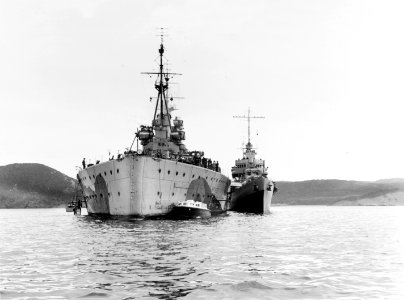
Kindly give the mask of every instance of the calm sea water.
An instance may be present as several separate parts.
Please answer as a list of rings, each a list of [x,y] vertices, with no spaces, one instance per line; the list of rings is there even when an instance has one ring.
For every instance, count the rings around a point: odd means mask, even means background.
[[[0,210],[0,299],[7,299],[256,299],[404,299],[404,207],[342,207],[308,206],[274,207],[270,215],[260,216],[231,213],[227,216],[203,220],[174,221],[162,220],[108,220],[86,216],[75,216],[60,209]]]

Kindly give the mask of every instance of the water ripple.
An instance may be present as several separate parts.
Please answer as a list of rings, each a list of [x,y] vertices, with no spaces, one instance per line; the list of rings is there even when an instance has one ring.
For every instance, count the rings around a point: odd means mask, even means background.
[[[404,273],[404,227],[402,221],[403,207],[274,207],[272,215],[264,216],[232,213],[228,216],[203,220],[187,220],[183,221],[97,218],[67,214],[60,209],[0,210],[0,237],[2,241],[0,251],[0,299],[155,299],[245,299],[353,299],[401,299],[404,295],[401,283]]]

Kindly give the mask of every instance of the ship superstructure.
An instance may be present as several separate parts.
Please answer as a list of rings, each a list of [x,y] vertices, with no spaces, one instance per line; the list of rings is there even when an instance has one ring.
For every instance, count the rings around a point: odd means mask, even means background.
[[[179,74],[166,71],[163,64],[163,56],[165,49],[162,40],[159,50],[159,72],[145,72],[144,74],[157,76],[154,86],[157,91],[157,96],[153,119],[150,125],[142,125],[136,133],[136,137],[144,149],[135,151],[131,149],[115,159],[93,165],[84,166],[78,173],[78,180],[81,185],[89,214],[127,215],[140,216],[153,216],[167,214],[176,202],[187,200],[200,201],[208,205],[225,205],[225,201],[219,201],[225,198],[231,181],[221,173],[218,163],[206,158],[203,151],[188,151],[183,142],[186,138],[182,120],[177,117],[172,119],[169,103],[172,99],[168,94],[170,78]]]
[[[250,116],[250,109],[248,109],[248,116],[238,116],[235,118],[247,118],[248,122],[248,141],[246,145],[243,149],[243,158],[235,160],[235,165],[231,169],[233,181],[231,185],[230,196],[230,210],[241,212],[262,213],[269,213],[270,209],[271,201],[274,189],[274,183],[267,178],[268,173],[268,169],[265,165],[265,160],[256,158],[256,152],[251,142],[250,135],[250,118],[264,118]]]
[[[247,180],[258,176],[262,176],[266,177],[268,174],[268,169],[265,165],[265,160],[255,158],[257,152],[253,149],[252,145],[249,141],[245,146],[243,153],[243,158],[235,161],[235,166],[232,167],[232,176],[235,182],[243,182]]]

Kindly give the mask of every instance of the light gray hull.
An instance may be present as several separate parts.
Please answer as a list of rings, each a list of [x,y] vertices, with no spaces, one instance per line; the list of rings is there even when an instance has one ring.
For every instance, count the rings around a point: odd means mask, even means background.
[[[88,167],[78,173],[79,180],[83,190],[83,195],[87,203],[87,210],[89,214],[98,214],[132,216],[155,216],[167,214],[171,210],[174,203],[191,199],[208,203],[212,194],[218,199],[225,199],[230,182],[228,178],[220,173],[212,170],[189,164],[179,162],[172,160],[133,155],[127,156],[120,160],[112,160]]]

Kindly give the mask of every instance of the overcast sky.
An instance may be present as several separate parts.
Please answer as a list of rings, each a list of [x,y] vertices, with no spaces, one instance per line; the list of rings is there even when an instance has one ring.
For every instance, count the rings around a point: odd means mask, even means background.
[[[252,142],[257,148],[258,156],[266,160],[271,178],[275,180],[337,179],[370,180],[404,176],[404,120],[403,116],[404,84],[404,5],[403,1],[284,0],[242,1],[80,1],[66,0],[31,1],[1,0],[0,5],[0,165],[27,162],[43,163],[73,177],[83,157],[91,160],[108,158],[108,152],[116,153],[129,147],[140,124],[151,124],[155,105],[149,102],[149,96],[155,96],[154,81],[139,72],[156,70],[159,44],[159,27],[166,27],[168,35],[165,39],[166,55],[171,70],[184,74],[173,81],[172,91],[174,96],[185,97],[175,101],[177,115],[183,117],[186,133],[186,145],[189,150],[203,150],[207,156],[219,161],[224,173],[230,176],[230,168],[242,154],[242,143],[247,141],[247,123],[231,116],[246,114],[249,106],[253,115],[266,117],[251,121]]]

